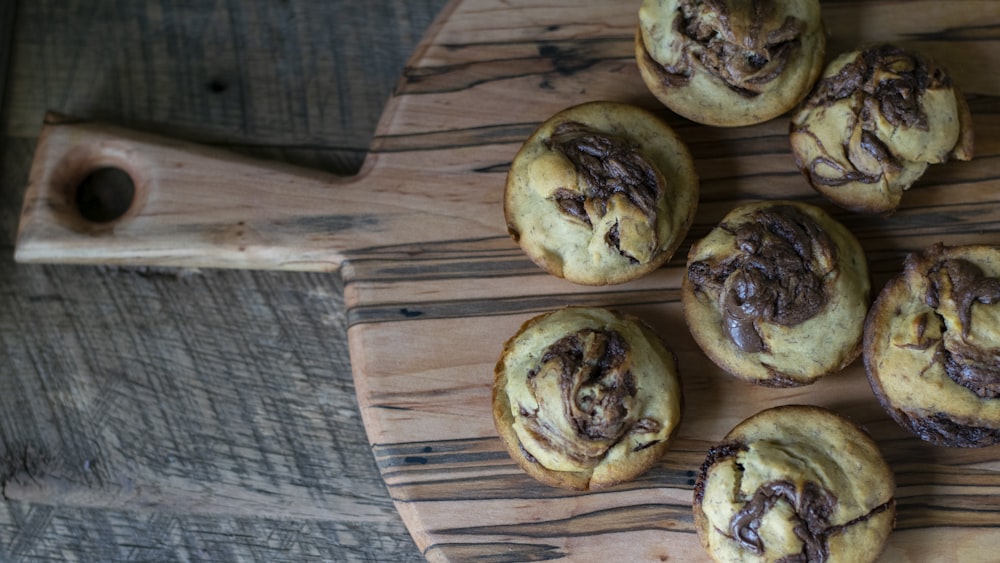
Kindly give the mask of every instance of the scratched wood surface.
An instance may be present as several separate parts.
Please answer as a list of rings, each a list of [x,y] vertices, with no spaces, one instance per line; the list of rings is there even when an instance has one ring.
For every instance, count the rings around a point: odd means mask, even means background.
[[[0,61],[7,59],[0,135],[0,482],[34,477],[42,487],[30,502],[5,494],[0,505],[0,562],[70,561],[422,561],[381,479],[358,413],[348,354],[342,280],[338,275],[147,268],[59,267],[13,263],[15,233],[33,152],[45,112],[50,109],[340,174],[355,174],[370,144],[379,118],[410,55],[445,0],[224,1],[0,0]],[[243,492],[269,498],[270,509],[243,504]],[[289,514],[282,506],[324,507],[323,514]]]
[[[721,131],[688,123],[657,107],[642,85],[630,56],[635,13],[610,2],[451,2],[411,60],[378,128],[363,175],[330,188],[331,209],[293,208],[302,183],[314,202],[314,175],[276,167],[275,178],[290,177],[277,218],[243,201],[252,223],[225,212],[215,224],[194,206],[200,220],[184,226],[185,249],[170,253],[168,228],[150,240],[131,227],[148,207],[117,226],[115,236],[90,236],[94,246],[119,250],[98,255],[100,262],[179,266],[186,263],[254,268],[337,268],[343,280],[349,343],[358,403],[377,466],[419,550],[431,560],[571,558],[601,560],[705,559],[692,529],[689,506],[694,474],[708,445],[747,415],[774,404],[805,402],[828,406],[861,422],[876,437],[898,477],[899,520],[884,557],[886,561],[989,560],[1000,537],[1000,448],[949,450],[925,445],[896,427],[874,402],[859,363],[811,387],[786,391],[750,387],[721,373],[704,358],[684,329],[677,297],[684,249],[668,266],[639,282],[602,289],[580,287],[549,277],[532,266],[505,235],[498,204],[506,165],[524,137],[540,121],[571,103],[593,99],[629,101],[661,112],[689,144],[702,178],[702,201],[689,241],[705,233],[732,205],[747,200],[785,196],[820,203],[791,165],[784,118],[753,127]],[[538,485],[520,472],[501,449],[488,414],[491,370],[502,341],[530,316],[566,304],[610,305],[639,315],[665,335],[678,356],[688,407],[676,445],[657,467],[633,483],[599,494],[570,494]],[[876,289],[899,268],[904,253],[935,241],[1000,243],[997,209],[1000,83],[992,69],[1000,63],[999,6],[994,2],[886,2],[825,2],[831,56],[867,40],[889,40],[927,52],[944,63],[971,101],[977,148],[974,161],[933,167],[889,220],[832,212],[858,235],[869,257]],[[97,505],[94,497],[129,508],[180,492],[188,510],[219,508],[298,518],[336,510],[322,488],[312,494],[233,467],[208,487],[191,473],[150,483],[138,493],[126,487],[109,497],[49,470],[33,482],[7,482],[8,497]],[[95,253],[79,252],[81,231],[57,212],[29,232],[24,257],[42,261],[94,260]],[[328,217],[366,194],[374,207],[363,221],[337,220],[338,236],[330,237]],[[114,428],[88,440],[95,451],[117,445],[130,429]],[[289,230],[303,237],[307,260],[285,260]],[[107,401],[99,410],[128,420],[142,417],[123,402]],[[228,374],[235,376],[269,357],[245,346],[246,360]],[[213,182],[221,199],[234,194],[222,176]],[[323,386],[291,386],[290,394],[308,396]],[[322,432],[295,436],[306,445],[329,437]],[[28,195],[31,210],[59,201]],[[184,364],[161,369],[182,374],[202,367]],[[279,256],[260,251],[273,239],[282,250]],[[181,154],[218,157],[183,144]],[[223,397],[207,392],[198,412]],[[200,226],[215,245],[190,236]],[[229,450],[207,454],[232,464]],[[260,327],[247,327],[243,336],[258,339]],[[125,466],[104,481],[129,477]],[[197,336],[212,338],[219,330],[210,326]],[[401,214],[412,219],[400,232]],[[370,229],[381,229],[374,243]]]

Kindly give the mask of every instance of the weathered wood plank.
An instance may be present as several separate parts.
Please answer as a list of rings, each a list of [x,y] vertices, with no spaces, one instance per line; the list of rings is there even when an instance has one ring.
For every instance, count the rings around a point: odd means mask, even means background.
[[[0,506],[0,561],[221,560],[312,561],[422,561],[388,496],[358,416],[348,356],[341,280],[337,276],[138,268],[56,268],[12,263],[14,240],[35,140],[46,111],[51,109],[221,146],[237,152],[348,176],[359,169],[383,109],[410,53],[444,1],[390,2],[202,2],[44,1],[0,4],[0,51],[9,56],[0,143],[0,376],[0,482],[15,481]],[[295,518],[283,513],[290,506],[326,507],[321,515],[308,509]],[[13,501],[18,489],[39,502]]]
[[[353,174],[360,166],[386,102],[416,44],[445,1],[433,0],[399,3],[342,0],[320,3],[305,1],[240,3],[229,1],[201,3],[103,1],[91,2],[45,0],[21,3],[15,38],[16,59],[10,65],[7,136],[36,137],[46,111],[51,110],[234,148],[281,147],[289,151],[316,150],[327,153],[331,172]]]
[[[354,562],[375,561],[415,563],[424,559],[413,547],[405,528],[341,521],[279,519],[254,516],[225,518],[195,514],[181,515],[150,511],[121,511],[35,504],[7,501],[0,504],[0,560],[7,562],[61,561],[86,563],[92,561],[265,561],[279,563],[323,562],[334,561]]]

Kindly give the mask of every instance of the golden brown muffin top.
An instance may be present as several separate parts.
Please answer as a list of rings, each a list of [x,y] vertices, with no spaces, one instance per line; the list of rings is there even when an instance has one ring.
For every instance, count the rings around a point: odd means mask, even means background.
[[[935,245],[907,258],[903,272],[888,283],[880,294],[866,322],[865,341],[865,364],[877,394],[893,408],[899,408],[932,422],[938,420],[949,427],[930,429],[925,438],[946,445],[983,445],[973,436],[963,436],[963,432],[975,434],[984,429],[1000,430],[1000,369],[996,360],[1000,355],[1000,248],[977,245],[950,247]],[[937,417],[939,413],[950,419],[950,423]]]
[[[594,285],[622,283],[652,272],[670,258],[689,228],[697,205],[698,181],[689,152],[671,128],[654,115],[633,105],[608,102],[590,102],[566,109],[546,120],[526,141],[513,160],[507,180],[503,208],[509,232],[535,263],[553,275],[581,284]]]
[[[817,206],[795,201],[767,201],[741,205],[728,213],[714,230],[690,247],[687,273],[682,284],[682,298],[686,321],[697,343],[716,364],[738,377],[764,386],[787,387],[808,384],[847,365],[860,354],[864,319],[868,309],[870,289],[866,257],[859,243],[851,233]]]
[[[632,478],[646,469],[653,460],[654,447],[666,443],[678,425],[681,414],[681,392],[673,356],[660,340],[638,320],[603,309],[572,307],[532,318],[508,341],[497,364],[494,391],[494,416],[501,435],[511,453],[530,474],[549,484],[581,489],[598,488]]]
[[[965,100],[957,91],[945,69],[920,54],[891,45],[878,45],[844,54],[830,63],[810,94],[793,116],[791,126],[791,140],[796,163],[813,187],[840,206],[854,211],[885,214],[895,210],[905,191],[922,175],[929,164],[944,162],[950,158],[969,160],[972,156],[971,118]]]
[[[645,0],[640,9],[635,56],[648,87],[666,105],[678,113],[700,123],[721,126],[745,125],[765,121],[790,109],[805,96],[821,69],[825,45],[818,2],[814,0],[761,0],[752,2],[732,0]]]
[[[875,442],[854,423],[827,409],[806,405],[788,405],[764,410],[735,426],[720,443],[710,449],[696,484],[694,505],[696,525],[703,544],[718,561],[776,561],[783,560],[850,561],[875,560],[892,526],[894,507],[894,477]],[[837,540],[846,536],[861,540],[847,543]]]

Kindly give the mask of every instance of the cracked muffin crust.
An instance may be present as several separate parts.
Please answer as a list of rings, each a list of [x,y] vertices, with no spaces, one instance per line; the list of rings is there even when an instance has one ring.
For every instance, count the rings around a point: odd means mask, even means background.
[[[907,257],[903,272],[885,285],[866,320],[864,352],[868,377],[877,398],[895,421],[925,441],[949,447],[982,447],[1000,443],[1000,249],[988,246],[965,246],[947,247],[939,244]]]
[[[508,173],[504,198],[504,213],[509,234],[538,266],[554,275],[583,285],[616,284],[636,279],[658,268],[673,255],[691,224],[697,206],[698,181],[689,151],[669,126],[653,114],[632,105],[608,102],[589,102],[563,110],[545,121],[526,141],[516,155]]]
[[[816,205],[790,201],[768,201],[742,205],[729,212],[717,227],[690,248],[681,294],[685,317],[694,339],[710,359],[731,374],[753,383],[771,387],[790,387],[808,384],[847,365],[860,355],[864,321],[870,301],[870,284],[866,258],[855,236]]]
[[[814,0],[645,0],[639,11],[639,23],[635,40],[635,57],[645,85],[663,104],[680,115],[699,123],[715,126],[740,126],[764,122],[791,110],[808,92],[821,71],[826,43],[819,2]]]
[[[525,323],[505,344],[495,369],[492,400],[495,426],[506,449],[523,470],[542,483],[575,490],[591,490],[604,488],[632,479],[647,470],[665,452],[681,418],[682,396],[674,355],[651,329],[636,318],[600,308],[569,307],[534,317]]]
[[[874,440],[853,422],[825,408],[806,405],[786,405],[764,410],[742,421],[709,451],[696,480],[693,504],[695,526],[702,544],[716,561],[765,562],[860,562],[877,560],[893,527],[895,518],[894,477]]]
[[[922,176],[928,165],[953,160],[971,160],[973,151],[973,137],[970,111],[964,97],[958,92],[945,69],[919,54],[890,45],[879,45],[841,55],[830,63],[810,94],[791,118],[790,137],[795,163],[815,189],[837,205],[856,212],[888,215],[899,206],[903,192]]]

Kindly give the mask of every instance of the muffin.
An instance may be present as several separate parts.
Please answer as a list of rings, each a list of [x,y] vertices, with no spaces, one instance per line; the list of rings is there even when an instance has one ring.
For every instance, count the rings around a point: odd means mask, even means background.
[[[1000,443],[1000,248],[980,245],[948,247],[938,244],[907,257],[903,272],[886,284],[869,313],[865,328],[864,357],[868,378],[878,400],[896,422],[924,440],[937,445],[955,447],[980,447]]]
[[[764,122],[789,111],[806,96],[822,69],[826,43],[819,2],[815,0],[761,0],[753,2],[734,0],[645,0],[639,11],[639,24],[635,39],[635,57],[643,80],[653,95],[674,112],[695,122],[715,126],[740,126]]]
[[[890,45],[878,45],[841,55],[830,63],[808,97],[793,115],[790,127],[791,146],[795,162],[814,189],[839,206],[860,213],[889,214],[899,207],[903,192],[922,176],[928,165],[953,159],[968,160],[972,158],[973,140],[970,111],[965,99],[956,88],[945,69],[920,54]]]
[[[493,417],[500,438],[513,459],[530,475],[544,484],[575,490],[596,490],[631,480],[651,467],[664,452],[681,419],[682,396],[674,355],[644,323],[633,317],[598,308],[569,307],[530,318],[505,344],[495,369],[493,392]]]
[[[855,236],[821,209],[810,204],[788,201],[767,201],[742,205],[729,212],[715,229],[691,247],[681,293],[686,321],[696,342],[711,360],[733,375],[756,384],[772,387],[791,387],[809,384],[846,366],[860,355],[864,321],[870,302],[870,284],[866,258]]]
[[[752,562],[757,561],[861,562],[877,560],[893,527],[895,517],[894,476],[875,443],[864,431],[847,419],[825,408],[803,405],[787,405],[764,410],[742,421],[708,452],[696,481],[693,505],[695,527],[703,546],[716,561]]]
[[[552,274],[583,285],[612,285],[636,279],[658,268],[674,254],[692,222],[698,199],[698,182],[692,159],[686,147],[668,125],[654,115],[633,105],[608,102],[589,102],[561,111],[544,122],[526,141],[513,159],[507,178],[504,200],[504,213],[509,234],[537,265]]]

